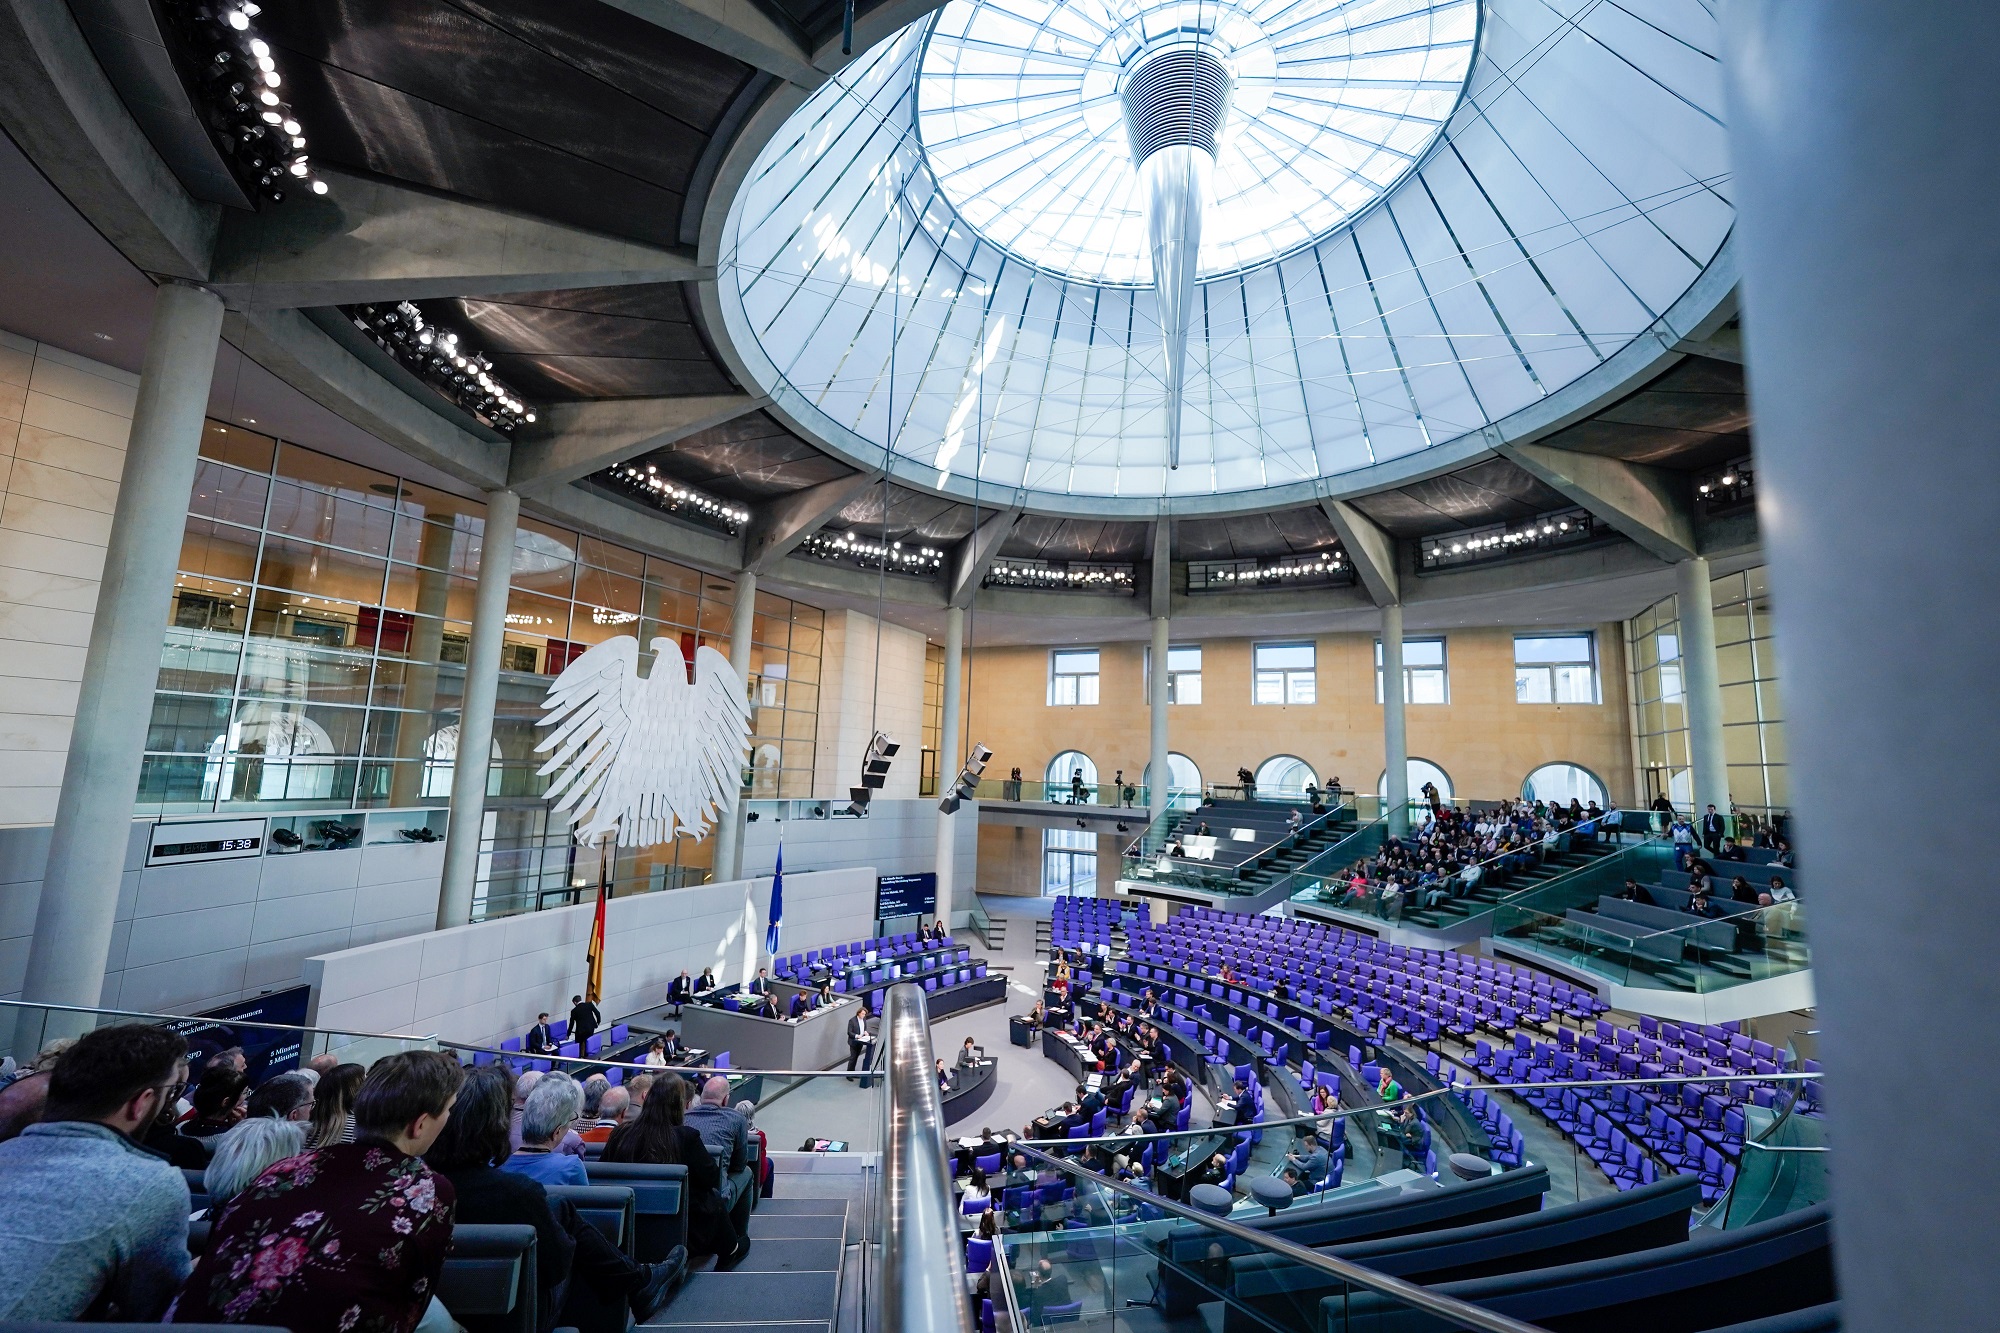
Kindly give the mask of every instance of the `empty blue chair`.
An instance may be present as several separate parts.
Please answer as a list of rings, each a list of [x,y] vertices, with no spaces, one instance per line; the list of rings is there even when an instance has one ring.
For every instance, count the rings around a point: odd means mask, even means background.
[[[614,1023],[610,1030],[610,1042],[615,1045],[624,1043],[629,1038],[629,1025],[622,1023]]]
[[[564,1042],[558,1046],[558,1055],[568,1057],[577,1057],[581,1055],[579,1043],[573,1042]]]

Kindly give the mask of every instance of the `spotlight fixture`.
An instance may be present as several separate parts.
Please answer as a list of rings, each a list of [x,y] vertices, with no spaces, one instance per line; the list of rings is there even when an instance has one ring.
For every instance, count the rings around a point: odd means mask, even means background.
[[[806,537],[798,549],[799,553],[824,560],[856,565],[862,568],[925,577],[935,576],[942,568],[943,551],[923,545],[906,545],[900,541],[883,542],[870,540],[853,529],[833,535],[816,533]]]
[[[1265,560],[1256,559],[1191,561],[1188,567],[1189,593],[1238,591],[1249,588],[1288,586],[1337,586],[1354,583],[1356,575],[1343,550],[1337,544],[1315,553]]]
[[[375,344],[449,400],[489,427],[506,433],[537,420],[536,412],[491,373],[492,361],[482,353],[469,351],[456,334],[431,323],[413,303],[405,301],[390,305],[365,305],[347,308],[351,321]]]
[[[630,463],[618,465],[598,475],[607,485],[645,502],[650,507],[737,535],[750,520],[749,510],[717,500],[660,474],[657,464]]]
[[[1083,829],[1087,827],[1086,822],[1083,818],[1079,817],[1075,821],[1076,825],[1079,829]]]
[[[1724,468],[1701,477],[1696,486],[1696,501],[1708,509],[1723,509],[1750,502],[1755,498],[1754,477],[1751,468],[1747,466],[1749,459],[1745,458]]]
[[[252,198],[276,205],[295,187],[321,196],[329,192],[326,183],[313,175],[302,126],[278,91],[284,84],[270,45],[254,33],[252,22],[262,9],[246,0],[165,0],[162,5],[185,61],[194,65],[187,80],[190,94],[233,177]]]
[[[1121,821],[1116,824],[1116,831],[1121,834],[1130,832],[1129,824]]]
[[[1585,509],[1573,508],[1541,515],[1524,523],[1498,525],[1425,538],[1419,549],[1420,571],[1427,571],[1512,557],[1528,551],[1587,542],[1599,534],[1594,518]]]
[[[1008,559],[996,562],[981,583],[983,587],[1035,588],[1135,595],[1137,590],[1136,568],[1129,564]]]

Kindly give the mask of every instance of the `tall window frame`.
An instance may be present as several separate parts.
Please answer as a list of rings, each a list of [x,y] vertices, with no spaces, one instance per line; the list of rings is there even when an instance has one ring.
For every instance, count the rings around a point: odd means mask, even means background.
[[[1317,701],[1316,674],[1316,642],[1309,640],[1255,642],[1252,647],[1253,663],[1253,705],[1314,705]]]
[[[1600,704],[1601,696],[1595,633],[1587,630],[1560,634],[1515,635],[1514,641],[1517,704]]]
[[[1168,651],[1167,701],[1169,705],[1199,706],[1202,701],[1202,648],[1200,644],[1171,644]],[[1150,674],[1153,669],[1152,652],[1149,645],[1144,654],[1146,688],[1150,699]]]
[[[1094,897],[1097,893],[1097,836],[1094,832],[1069,828],[1049,828],[1044,830],[1041,891],[1043,897]]]
[[[1450,697],[1447,640],[1442,636],[1406,637],[1403,642],[1404,701],[1406,705],[1449,705]],[[1384,702],[1384,654],[1382,641],[1377,637],[1375,646],[1376,703]]]
[[[1101,691],[1101,650],[1094,647],[1054,649],[1050,651],[1047,704],[1052,707],[1093,706],[1099,704]]]

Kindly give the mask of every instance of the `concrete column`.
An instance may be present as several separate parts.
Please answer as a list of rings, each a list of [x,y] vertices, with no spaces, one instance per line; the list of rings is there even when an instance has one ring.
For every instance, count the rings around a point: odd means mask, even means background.
[[[2000,412],[2000,283],[1993,218],[2000,212],[2000,9],[1963,0],[1913,9],[1847,0],[1743,0],[1723,7],[1730,144],[1762,531],[1776,612],[1797,842],[1810,849],[1809,935],[1837,1157],[1831,1176],[1842,1327],[1852,1333],[1989,1327],[2000,1300],[2000,1174],[1986,1155],[1968,1150],[1912,1170],[1912,1128],[1987,1124],[2000,1089],[1987,1063],[1943,1057],[1944,1075],[1925,1079],[1914,1112],[1911,1082],[1892,1073],[1928,1056],[1940,1031],[1976,1035],[2000,1023],[2000,909],[1993,898],[1991,830],[1967,809],[2000,747],[1992,673],[1999,658],[2000,498],[1990,443]],[[1885,896],[1884,836],[1912,822],[1875,813],[1903,792],[1952,792],[1952,812],[1917,817],[1915,836],[1894,838],[1893,892]]]
[[[1731,811],[1709,566],[1706,559],[1698,556],[1676,563],[1682,685],[1691,756],[1692,817],[1698,826],[1707,805],[1713,803],[1724,817]]]
[[[1381,607],[1383,714],[1386,782],[1385,805],[1388,832],[1393,836],[1402,836],[1408,830],[1408,767],[1403,670],[1403,611],[1399,603]]]
[[[221,298],[198,287],[169,282],[158,291],[120,483],[25,975],[24,1000],[84,1006],[99,1006],[160,662],[163,628],[167,623],[223,316]]]
[[[939,799],[948,795],[963,763],[960,734],[961,728],[963,661],[965,611],[955,606],[947,608],[944,664],[942,721],[939,755]],[[936,839],[937,915],[949,925],[956,906],[954,876],[957,815],[939,814]]]
[[[469,645],[450,800],[450,813],[437,921],[439,930],[467,923],[470,919],[483,825],[500,663],[519,512],[519,494],[505,489],[488,492],[471,638]]]
[[[741,879],[743,816],[740,785],[727,793],[723,809],[718,813],[715,835],[714,879],[718,882]],[[730,644],[730,664],[748,688],[753,637],[757,576],[746,569],[738,577],[732,617]]]
[[[1166,811],[1169,780],[1170,745],[1168,719],[1168,665],[1170,622],[1164,615],[1152,618],[1151,664],[1149,677],[1150,747],[1148,794],[1149,822],[1157,822]]]

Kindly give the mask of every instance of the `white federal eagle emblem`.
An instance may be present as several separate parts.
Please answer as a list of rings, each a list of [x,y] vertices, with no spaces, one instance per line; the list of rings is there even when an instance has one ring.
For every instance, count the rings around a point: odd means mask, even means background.
[[[570,663],[548,689],[541,726],[555,728],[535,749],[553,753],[538,773],[557,774],[545,793],[558,813],[568,814],[580,843],[649,846],[669,841],[684,829],[699,840],[730,794],[738,790],[751,721],[744,683],[723,653],[704,645],[695,650],[696,679],[690,684],[678,642],[665,636],[652,639],[655,662],[649,677],[640,678],[638,639],[627,634],[596,644]]]

